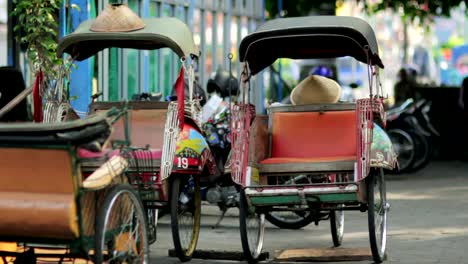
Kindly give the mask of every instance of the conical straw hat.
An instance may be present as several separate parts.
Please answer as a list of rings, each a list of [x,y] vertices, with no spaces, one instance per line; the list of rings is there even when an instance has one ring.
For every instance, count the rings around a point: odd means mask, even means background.
[[[335,103],[339,100],[341,93],[341,88],[339,84],[335,81],[329,78],[317,75],[310,75],[305,79],[300,82],[292,91],[290,97],[291,101],[293,105],[311,104],[328,103]]]
[[[145,27],[145,25],[141,18],[126,5],[122,4],[109,4],[94,21],[90,28],[91,31],[102,32],[126,32],[133,31],[141,29]]]

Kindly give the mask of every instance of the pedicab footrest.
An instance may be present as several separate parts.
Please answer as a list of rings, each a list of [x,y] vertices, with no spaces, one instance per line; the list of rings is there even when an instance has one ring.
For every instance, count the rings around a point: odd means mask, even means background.
[[[340,248],[335,247],[333,248],[318,248],[296,249],[277,250],[275,253],[274,261],[281,262],[312,262],[343,261],[363,261],[372,260],[372,256],[371,251],[367,248]]]
[[[302,204],[306,204],[316,202],[341,203],[354,202],[358,200],[357,191],[358,193],[358,187],[356,183],[352,182],[348,182],[346,183],[325,183],[301,185],[273,185],[247,187],[245,190],[246,195],[252,204],[258,206],[279,205]]]

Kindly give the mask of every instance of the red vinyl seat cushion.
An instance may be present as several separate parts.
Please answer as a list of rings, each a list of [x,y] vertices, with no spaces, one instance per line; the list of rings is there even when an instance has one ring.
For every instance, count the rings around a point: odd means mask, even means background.
[[[349,111],[304,112],[279,112],[273,113],[272,124],[272,128],[271,157],[259,163],[266,164],[312,162],[321,162],[344,161],[355,160],[357,152],[357,132],[355,111]]]

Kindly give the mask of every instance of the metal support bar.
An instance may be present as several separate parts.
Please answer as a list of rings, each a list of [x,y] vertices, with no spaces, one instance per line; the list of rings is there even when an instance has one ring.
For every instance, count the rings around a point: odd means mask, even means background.
[[[164,80],[163,75],[164,77],[164,72],[163,67],[164,69],[163,55],[161,50],[159,50],[155,53],[157,53],[157,58],[156,62],[157,66],[157,83],[158,83],[156,91],[164,93]],[[157,4],[157,17],[162,17],[163,11],[163,4],[159,2]],[[162,95],[166,96],[168,95],[164,94]]]
[[[173,53],[171,53],[171,71],[170,85],[174,84],[178,74],[178,64],[179,60],[177,55]],[[176,17],[176,6],[177,5],[173,4],[169,7],[171,7],[171,15],[172,17]],[[169,91],[172,91],[172,87],[168,87]]]
[[[141,50],[143,51],[139,51],[139,82],[138,93],[147,92],[148,94],[150,90],[149,87],[149,51],[145,50]],[[149,0],[143,0],[139,2],[139,8],[140,16],[144,18],[150,17],[149,16]]]
[[[218,16],[218,12],[216,11],[212,11],[212,71],[216,71],[217,70],[218,62],[217,54],[218,46],[217,36],[218,36],[217,24],[218,20],[217,21]],[[216,7],[218,6],[216,3]]]
[[[224,6],[223,8],[226,12],[223,13],[223,53],[222,55],[223,59],[223,63],[224,69],[228,69],[229,65],[229,60],[227,57],[230,52],[231,43],[230,40],[231,32],[232,10],[232,0],[224,0]]]

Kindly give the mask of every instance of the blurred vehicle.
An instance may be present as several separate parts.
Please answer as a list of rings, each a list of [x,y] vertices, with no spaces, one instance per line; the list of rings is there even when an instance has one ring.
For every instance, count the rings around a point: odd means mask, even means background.
[[[439,136],[439,132],[435,129],[430,120],[428,113],[430,112],[431,102],[424,99],[421,99],[415,102],[411,97],[398,106],[387,110],[387,124],[388,134],[398,155],[399,172],[413,172],[423,168],[428,164],[432,155],[433,147],[432,141]]]
[[[204,106],[202,115],[204,135],[214,155],[217,167],[221,172],[221,176],[202,187],[202,199],[210,203],[218,206],[222,213],[213,228],[218,226],[229,208],[238,207],[239,197],[239,191],[236,187],[230,175],[230,166],[225,166],[229,161],[229,157],[231,149],[230,104],[230,97],[238,94],[238,80],[229,72],[219,68],[215,73],[213,73],[207,84],[207,92],[212,95]]]

